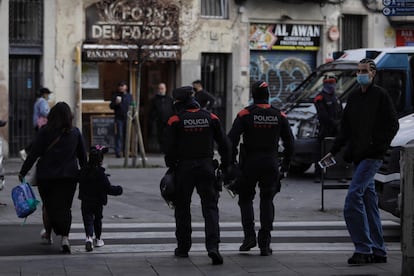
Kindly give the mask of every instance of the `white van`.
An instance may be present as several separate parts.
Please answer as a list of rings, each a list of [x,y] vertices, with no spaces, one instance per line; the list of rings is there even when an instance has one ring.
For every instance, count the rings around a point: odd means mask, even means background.
[[[399,119],[400,128],[393,140],[392,140],[390,148],[385,155],[383,165],[375,176],[376,189],[377,191],[379,202],[379,207],[384,210],[400,218],[400,193],[401,189],[400,172],[400,155],[401,147],[405,145],[414,143],[414,114],[411,114]]]
[[[339,57],[331,62],[322,65],[315,71],[296,88],[288,99],[288,103],[282,108],[286,113],[295,137],[295,150],[291,165],[291,173],[297,173],[304,172],[317,160],[319,148],[317,139],[318,135],[318,122],[315,108],[313,102],[316,95],[321,91],[323,80],[326,75],[333,75],[337,78],[336,91],[337,97],[345,104],[349,94],[353,89],[357,87],[356,78],[356,71],[359,61],[364,58],[372,58],[375,62],[377,66],[377,73],[375,78],[375,82],[386,89],[390,94],[399,116],[402,117],[413,112],[414,108],[413,83],[414,79],[412,75],[414,71],[414,47],[398,47],[394,48],[355,49],[334,54]]]

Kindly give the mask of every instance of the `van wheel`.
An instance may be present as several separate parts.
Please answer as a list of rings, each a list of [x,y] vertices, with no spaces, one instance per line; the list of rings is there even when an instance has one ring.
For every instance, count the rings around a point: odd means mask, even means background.
[[[308,170],[311,166],[312,164],[297,163],[295,164],[291,164],[289,170],[290,173],[293,174],[301,174]]]

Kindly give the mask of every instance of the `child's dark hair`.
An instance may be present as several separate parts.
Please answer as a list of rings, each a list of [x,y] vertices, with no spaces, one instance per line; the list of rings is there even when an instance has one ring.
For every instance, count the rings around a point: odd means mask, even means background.
[[[103,146],[97,145],[90,148],[89,157],[88,163],[89,167],[100,167],[102,164],[104,158],[104,154],[108,152],[108,148]]]

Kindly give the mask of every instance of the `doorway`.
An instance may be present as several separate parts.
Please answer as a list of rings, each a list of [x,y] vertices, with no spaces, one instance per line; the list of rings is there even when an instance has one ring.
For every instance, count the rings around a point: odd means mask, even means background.
[[[142,67],[141,82],[140,107],[140,120],[143,131],[143,138],[146,151],[150,153],[159,153],[160,149],[158,144],[155,121],[151,118],[149,116],[151,105],[151,99],[157,94],[158,84],[162,82],[166,84],[167,90],[167,95],[172,96],[172,91],[176,86],[176,61],[165,61],[163,62],[148,62]]]
[[[227,126],[226,125],[226,112],[227,94],[228,84],[231,84],[230,78],[227,76],[231,76],[228,66],[229,54],[203,53],[201,63],[201,80],[205,89],[215,97],[215,102],[212,111],[219,117],[223,127]]]
[[[10,56],[9,61],[9,83],[10,87],[9,102],[9,148],[10,156],[14,157],[18,155],[19,151],[32,141],[34,136],[33,113],[33,108],[36,97],[36,91],[40,88],[39,77],[39,56]]]

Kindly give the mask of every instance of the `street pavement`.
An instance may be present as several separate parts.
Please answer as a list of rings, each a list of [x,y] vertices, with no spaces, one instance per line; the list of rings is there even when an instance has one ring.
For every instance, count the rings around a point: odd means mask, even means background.
[[[388,263],[359,266],[350,266],[345,262],[352,254],[353,248],[342,217],[342,207],[346,190],[325,190],[324,212],[320,211],[321,201],[321,185],[312,181],[312,172],[301,176],[289,177],[283,181],[281,192],[275,198],[275,221],[272,241],[273,255],[268,257],[260,257],[257,247],[246,253],[241,254],[237,251],[243,237],[240,221],[240,214],[236,199],[231,198],[226,191],[221,192],[220,205],[221,239],[220,250],[224,258],[224,266],[213,266],[205,251],[204,244],[204,227],[198,195],[194,193],[192,205],[193,243],[189,258],[177,258],[172,256],[175,245],[173,212],[162,199],[159,192],[159,181],[166,170],[161,155],[148,155],[147,160],[147,168],[142,168],[140,160],[136,163],[140,168],[123,168],[124,160],[106,156],[105,162],[112,184],[124,186],[124,195],[117,197],[109,197],[108,204],[104,209],[103,230],[104,247],[96,248],[91,252],[85,252],[83,228],[79,200],[75,197],[72,210],[73,220],[70,238],[72,249],[72,255],[63,255],[59,253],[59,237],[54,237],[54,245],[40,245],[41,213],[40,209],[30,216],[25,223],[16,216],[10,194],[11,188],[18,184],[17,174],[22,163],[19,159],[6,159],[4,164],[6,172],[6,188],[0,192],[0,269],[0,275],[272,275],[400,275],[402,258],[399,240],[400,228],[398,219],[385,212],[381,213],[384,226],[384,234],[388,249]],[[258,219],[258,200],[255,200],[255,211]],[[129,159],[128,166],[133,163]]]

